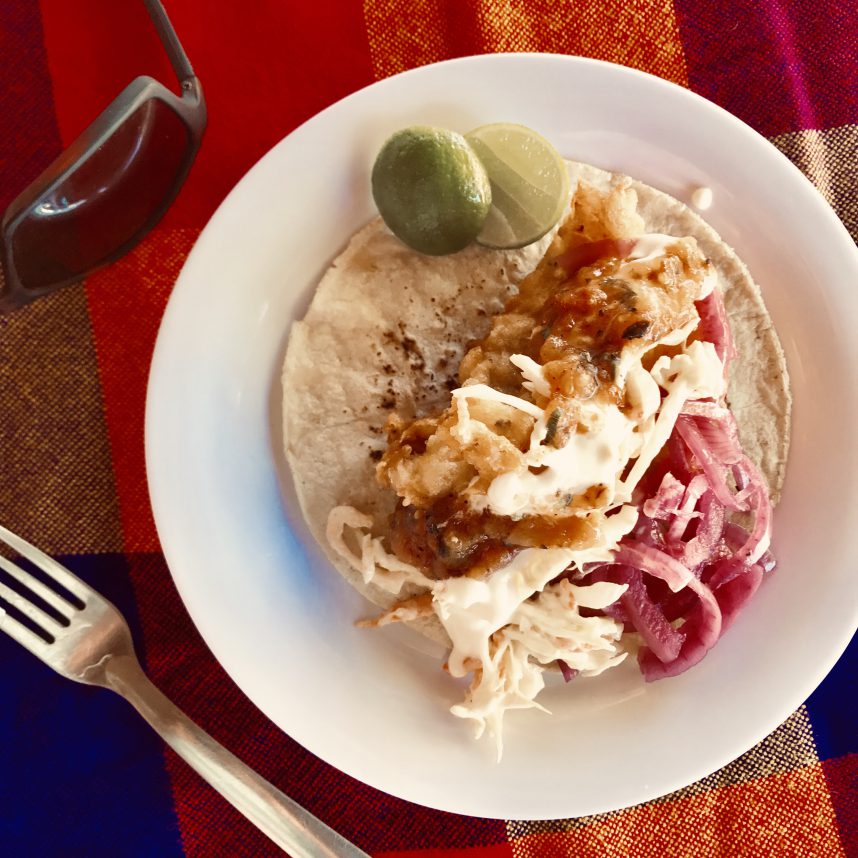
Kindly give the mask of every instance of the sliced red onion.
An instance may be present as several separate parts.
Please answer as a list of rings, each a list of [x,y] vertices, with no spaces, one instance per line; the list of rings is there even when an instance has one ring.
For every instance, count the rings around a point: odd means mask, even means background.
[[[756,564],[767,551],[770,545],[771,537],[772,507],[767,493],[763,488],[757,495],[754,528],[746,543],[739,549],[738,556],[742,557],[747,564]]]
[[[674,660],[678,657],[685,635],[673,627],[666,619],[660,607],[651,600],[644,585],[641,571],[630,567],[620,567],[623,571],[622,576],[628,588],[619,599],[626,611],[632,626],[641,636],[646,644],[659,660],[666,663]]]
[[[720,504],[711,491],[706,491],[700,498],[700,505],[701,518],[694,537],[684,544],[681,560],[690,570],[709,561],[719,544],[723,534],[726,518],[726,514],[724,506]]]
[[[589,614],[596,615],[602,614],[612,619],[625,625],[629,622],[628,614],[618,599],[617,601],[600,610],[596,610],[588,611],[582,608],[580,610],[582,617]]]
[[[697,475],[691,479],[686,488],[681,505],[666,535],[667,545],[674,545],[680,543],[687,528],[692,519],[699,516],[695,511],[698,501],[710,486],[705,475]]]
[[[735,548],[736,553],[749,565],[756,563],[766,554],[770,544],[772,516],[772,507],[766,484],[758,468],[744,455],[738,465],[749,481],[746,486],[736,497],[744,502],[745,506],[754,510],[754,524],[753,529],[742,545]]]
[[[742,557],[731,555],[726,557],[720,558],[709,564],[703,572],[701,578],[711,589],[716,590],[748,571],[749,567]]]
[[[569,682],[580,674],[580,670],[571,668],[564,660],[558,659],[557,658],[556,663],[562,675],[565,682]]]
[[[715,418],[699,416],[691,417],[708,448],[711,455],[720,465],[734,465],[744,458],[738,436],[738,429],[731,413],[727,410],[726,415],[719,418]]]
[[[748,530],[735,522],[727,522],[724,529],[724,533],[725,547],[734,555],[745,543],[749,536]]]
[[[733,623],[740,612],[756,592],[764,576],[764,570],[758,565],[752,565],[745,573],[738,576],[716,589],[714,593],[722,613],[722,635]]]
[[[614,557],[616,563],[632,566],[665,581],[674,593],[686,586],[693,577],[689,570],[677,560],[659,549],[641,542],[624,542],[619,545]]]
[[[696,595],[690,588],[687,587],[676,593],[669,592],[665,598],[659,600],[655,600],[661,607],[666,619],[671,623],[688,616],[698,601]]]
[[[706,417],[711,419],[720,420],[730,415],[730,411],[726,407],[710,400],[694,400],[686,401],[680,413],[696,416]]]
[[[642,648],[639,653],[638,661],[646,681],[652,681],[680,674],[701,661],[706,654],[717,641],[721,633],[722,617],[718,602],[709,587],[692,577],[688,585],[699,597],[698,603],[681,628],[685,637],[678,655],[674,660],[668,663],[661,662],[649,648]]]
[[[725,525],[724,534],[724,545],[726,550],[730,552],[729,556],[724,560],[731,560],[743,567],[742,571],[755,564],[760,566],[766,574],[772,571],[776,565],[775,557],[766,549],[756,561],[748,561],[748,554],[749,548],[759,550],[756,544],[759,538],[756,534],[759,525],[761,529],[765,527],[765,522],[755,522],[754,531],[750,533],[743,527],[733,522],[729,522]],[[720,583],[724,583],[730,578],[724,572],[719,573],[717,579],[713,571],[712,578]],[[723,568],[724,561],[718,561]],[[770,509],[770,503],[765,505]]]
[[[705,298],[696,302],[696,307],[700,316],[700,323],[697,329],[697,333],[700,339],[712,342],[719,358],[726,368],[737,354],[728,319],[726,310],[720,290],[716,288]]]
[[[582,586],[599,582],[608,582],[620,584],[626,584],[625,577],[617,571],[626,568],[615,564],[590,564],[591,568],[582,577],[579,582]],[[604,615],[625,624],[629,621],[628,615],[620,600],[618,600],[598,610],[579,608],[582,616],[593,616]]]
[[[647,681],[678,675],[700,661],[756,591],[765,573],[774,567],[774,559],[768,551],[772,513],[766,484],[759,471],[742,452],[734,416],[718,402],[689,402],[675,424],[666,449],[642,481],[643,490],[636,500],[642,509],[634,530],[621,543],[611,563],[597,568],[601,579],[629,585],[610,615],[640,633],[646,645],[639,652],[639,664]],[[754,522],[749,531],[728,519],[728,510],[754,511]],[[683,618],[685,623],[677,630],[672,623]],[[725,356],[733,346],[723,342]]]
[[[699,430],[694,418],[686,415],[680,415],[676,422],[676,430],[691,451],[707,478],[711,489],[720,503],[729,509],[747,511],[747,505],[743,506],[738,503],[728,487],[726,481],[726,469],[715,457],[706,440]]]
[[[740,494],[749,484],[748,478],[740,465],[734,464],[731,470],[733,474],[735,482]]]
[[[640,514],[637,522],[631,533],[625,538],[625,542],[629,544],[638,543],[659,548],[663,546],[663,541],[660,529],[658,523],[644,515]]]
[[[679,434],[675,427],[668,440],[668,456],[670,467],[670,471],[681,481],[687,484],[694,475],[700,469],[695,469],[690,460],[688,449]]]
[[[632,502],[640,509],[645,501],[655,496],[666,474],[671,471],[669,457],[666,450],[663,454],[658,454],[636,485],[633,491]]]
[[[647,500],[642,507],[644,515],[652,519],[665,519],[675,514],[684,497],[686,489],[682,482],[678,480],[668,471],[664,476],[655,495]]]

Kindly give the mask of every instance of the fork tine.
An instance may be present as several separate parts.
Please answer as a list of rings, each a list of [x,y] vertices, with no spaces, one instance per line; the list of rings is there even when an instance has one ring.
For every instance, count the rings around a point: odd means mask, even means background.
[[[70,592],[84,602],[93,594],[90,588],[76,576],[54,559],[0,524],[0,539],[19,554],[36,565],[53,578]]]
[[[49,587],[45,585],[34,576],[22,569],[0,554],[0,569],[4,570],[12,577],[30,590],[67,619],[71,609],[77,610],[74,606]]]
[[[20,623],[0,607],[0,630],[16,640],[23,647],[28,650],[43,661],[47,662],[49,657],[48,651],[52,646],[42,639],[35,633]]]
[[[54,635],[54,631],[64,629],[63,625],[52,616],[42,610],[25,597],[6,585],[0,582],[0,599],[4,600],[26,616],[48,633]]]

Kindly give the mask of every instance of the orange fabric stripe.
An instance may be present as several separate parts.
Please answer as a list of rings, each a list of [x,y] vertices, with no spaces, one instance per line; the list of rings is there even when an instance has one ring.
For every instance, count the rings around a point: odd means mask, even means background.
[[[684,86],[688,85],[687,68],[672,0],[651,0],[630,4],[622,0],[444,0],[364,0],[364,12],[372,60],[376,77],[380,78],[420,65],[452,57],[478,53],[536,51],[577,55],[610,61],[649,72]]]
[[[166,301],[185,258],[198,234],[198,230],[186,229],[168,230],[156,229],[131,253],[116,263],[90,277],[87,282],[87,292],[113,464],[126,552],[160,551],[152,515],[146,482],[143,439],[146,390],[152,351]]]
[[[501,843],[499,844],[459,848],[431,848],[411,850],[403,850],[387,851],[374,853],[374,858],[512,858],[513,852],[509,843]]]
[[[822,855],[833,858],[844,855],[837,828],[835,816],[821,763],[806,768],[673,801],[640,806],[606,817],[586,827],[562,832],[530,835],[513,841],[513,855],[517,858],[628,858],[663,858],[693,855],[697,858],[735,858],[763,856]]]
[[[111,468],[109,441],[96,372],[96,357],[83,288],[74,286],[37,301],[0,320],[0,394],[3,428],[0,438],[2,477],[0,481],[0,520],[49,553],[95,553],[121,550],[122,540],[118,507]]]
[[[371,60],[375,77],[380,79],[414,67],[428,64],[446,58],[445,47],[445,24],[442,0],[364,0],[364,13]]]

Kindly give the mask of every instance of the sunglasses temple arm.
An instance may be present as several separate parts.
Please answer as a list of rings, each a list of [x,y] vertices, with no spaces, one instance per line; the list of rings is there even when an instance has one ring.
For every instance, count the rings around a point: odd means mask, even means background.
[[[160,0],[142,0],[149,14],[163,44],[175,73],[182,84],[195,76],[193,69]]]

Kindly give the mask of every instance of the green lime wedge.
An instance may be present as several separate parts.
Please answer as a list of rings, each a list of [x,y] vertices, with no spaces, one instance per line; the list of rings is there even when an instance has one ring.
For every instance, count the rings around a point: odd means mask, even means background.
[[[482,228],[491,204],[491,187],[485,168],[463,136],[451,131],[429,127],[416,126],[398,131],[387,140],[376,158],[371,179],[373,197],[380,214],[391,231],[408,246],[426,255],[444,255],[461,250],[474,240]]]
[[[500,249],[521,247],[536,241],[548,232],[562,216],[568,203],[569,179],[565,162],[549,141],[531,129],[518,124],[498,123],[477,128],[464,136],[485,166],[491,183],[492,205],[476,241],[486,246]]]

